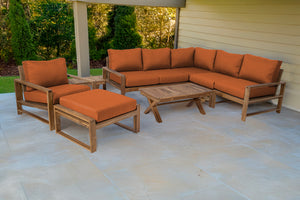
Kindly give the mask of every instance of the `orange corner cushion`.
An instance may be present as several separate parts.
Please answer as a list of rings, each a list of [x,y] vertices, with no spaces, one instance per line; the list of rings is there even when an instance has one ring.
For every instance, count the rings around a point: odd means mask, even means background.
[[[47,61],[24,61],[22,62],[25,78],[26,81],[39,85],[46,87],[54,86],[58,85],[67,84],[68,82],[67,73],[66,62],[64,58],[60,58],[56,59]],[[27,91],[31,91],[34,89],[30,88],[27,88]]]
[[[205,69],[212,71],[213,71],[214,63],[217,50],[210,49],[206,49],[198,47],[195,48],[194,61],[194,66],[197,67]]]
[[[143,67],[144,71],[145,70],[166,69],[171,67],[171,50],[168,48],[161,48],[159,49],[142,49]]]
[[[278,81],[278,78],[282,61],[277,60],[273,60],[248,54],[246,54],[244,58],[243,64],[240,72],[239,77],[242,78],[253,81],[261,83],[269,83]]]
[[[116,71],[132,71],[141,70],[142,68],[142,53],[140,48],[135,48],[137,49],[130,49],[120,50],[110,49],[108,50],[109,64],[109,68],[110,68]]]
[[[229,75],[237,78],[240,70],[244,55],[238,54],[229,53],[225,51],[221,50],[217,50],[216,59],[215,57],[214,71]]]
[[[126,113],[132,111],[136,109],[136,100],[129,97],[108,91],[99,89],[95,89],[97,90],[92,90],[80,93],[70,95],[66,96],[60,98],[60,104],[65,107],[90,117],[94,119],[98,122],[106,120]]]
[[[53,93],[53,104],[57,104],[59,102],[59,98],[63,96],[81,92],[90,90],[90,87],[86,85],[85,85],[66,84],[62,85],[50,87],[47,89],[51,89]],[[43,103],[47,103],[47,97],[46,93],[42,92],[38,90],[33,90],[35,91],[30,91],[24,92],[24,97],[26,101],[38,102]]]
[[[189,67],[193,67],[194,65],[194,48],[192,47],[188,48],[172,49],[171,52],[171,66],[172,68]]]

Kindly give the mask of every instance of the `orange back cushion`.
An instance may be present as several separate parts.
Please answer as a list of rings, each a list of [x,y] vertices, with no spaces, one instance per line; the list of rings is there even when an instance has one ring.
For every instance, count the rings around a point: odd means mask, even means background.
[[[143,69],[146,70],[165,69],[170,68],[171,64],[170,65],[171,59],[171,52],[169,48],[162,48],[158,49],[142,49],[143,65]]]
[[[110,49],[108,50],[109,64],[109,68],[116,71],[137,71],[142,69],[142,63],[141,48],[135,48],[137,49],[132,49],[120,50]]]
[[[240,72],[239,77],[245,79],[253,81],[260,83],[267,83],[274,82],[278,81],[278,78],[282,61],[277,60],[273,60],[248,54],[246,54],[244,58],[243,64]]]
[[[217,53],[215,61],[214,70],[221,73],[236,77],[238,77],[238,76],[243,59],[244,55],[238,54],[229,53],[222,50],[217,50]]]
[[[183,67],[193,67],[194,65],[194,48],[192,47],[188,48],[174,49],[171,50],[171,66],[172,68]]]
[[[66,62],[64,58],[60,58],[56,59],[47,61],[23,61],[22,63],[25,76],[25,80],[32,83],[46,87],[56,86],[57,85],[68,84]],[[31,91],[33,89],[31,88],[27,88],[27,91]]]
[[[198,47],[195,48],[194,62],[194,66],[197,67],[205,69],[212,71],[213,71],[214,63],[217,50],[207,49],[202,48]]]

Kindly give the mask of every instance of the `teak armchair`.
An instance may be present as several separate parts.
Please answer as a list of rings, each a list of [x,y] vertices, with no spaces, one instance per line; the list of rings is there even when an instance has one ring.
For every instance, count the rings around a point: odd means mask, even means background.
[[[17,113],[20,115],[25,113],[45,123],[49,123],[50,130],[54,130],[55,126],[54,121],[54,104],[57,104],[59,102],[59,98],[63,96],[80,92],[90,90],[89,86],[85,85],[81,85],[69,84],[68,77],[79,79],[84,79],[79,77],[72,75],[67,74],[65,59],[63,58],[47,61],[24,61],[22,66],[18,67],[20,79],[14,79],[15,87],[16,102],[17,108]],[[48,112],[48,119],[44,118],[26,110],[24,110],[23,106],[27,106],[49,111]],[[88,78],[84,78],[85,82]],[[91,79],[91,84],[93,81]]]

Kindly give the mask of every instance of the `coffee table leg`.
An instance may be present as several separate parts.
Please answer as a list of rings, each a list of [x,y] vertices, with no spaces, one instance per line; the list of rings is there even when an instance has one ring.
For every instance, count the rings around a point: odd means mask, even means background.
[[[201,99],[199,98],[195,99],[194,100],[201,114],[205,115],[206,113],[203,108],[201,101]]]
[[[160,115],[158,111],[157,106],[158,102],[153,101],[150,99],[148,99],[149,105],[149,106],[145,111],[144,113],[146,114],[150,112],[151,109],[155,117],[157,122],[160,123],[162,122]]]

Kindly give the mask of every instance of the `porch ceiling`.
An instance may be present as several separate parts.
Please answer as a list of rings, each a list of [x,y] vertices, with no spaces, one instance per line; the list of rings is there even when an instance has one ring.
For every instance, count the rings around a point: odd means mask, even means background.
[[[147,6],[164,7],[174,7],[178,8],[185,7],[186,0],[121,0],[123,1],[117,0],[71,0],[69,1],[76,1],[90,3],[96,3],[111,4],[124,5],[143,6]]]

